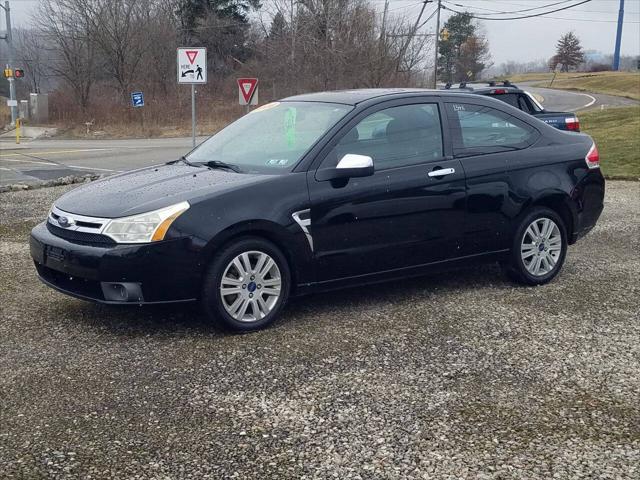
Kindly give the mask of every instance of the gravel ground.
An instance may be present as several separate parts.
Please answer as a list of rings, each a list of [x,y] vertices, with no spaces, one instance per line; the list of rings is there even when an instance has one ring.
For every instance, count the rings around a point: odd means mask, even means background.
[[[489,266],[420,279],[309,297],[294,302],[274,329],[248,335],[222,335],[208,326],[195,307],[104,307],[65,297],[39,284],[29,258],[26,236],[55,198],[72,186],[0,194],[0,473],[5,478],[227,478],[250,479],[324,478],[383,479],[414,478],[461,479],[640,478],[640,244],[640,183],[608,182],[606,209],[595,231],[571,248],[563,273],[551,285],[535,288],[517,287],[505,280],[497,267]]]

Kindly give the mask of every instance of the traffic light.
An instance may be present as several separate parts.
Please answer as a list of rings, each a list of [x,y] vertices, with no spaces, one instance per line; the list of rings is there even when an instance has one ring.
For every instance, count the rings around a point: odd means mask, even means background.
[[[4,71],[4,76],[5,78],[9,78],[13,77],[13,70],[9,68],[5,68]]]
[[[443,28],[441,31],[441,39],[444,41],[448,41],[450,33],[449,32],[447,28]]]
[[[15,69],[14,72],[14,77],[17,78],[22,78],[26,75],[25,74],[23,69]]]

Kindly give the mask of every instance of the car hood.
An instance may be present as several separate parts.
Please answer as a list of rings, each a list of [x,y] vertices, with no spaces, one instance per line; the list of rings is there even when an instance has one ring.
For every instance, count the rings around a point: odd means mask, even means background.
[[[55,202],[55,206],[63,211],[80,215],[108,218],[122,217],[147,212],[185,201],[192,203],[241,185],[250,185],[256,182],[261,182],[271,176],[265,175],[241,174],[226,170],[192,166],[181,164],[171,164],[146,168],[117,175],[79,187],[65,194]]]

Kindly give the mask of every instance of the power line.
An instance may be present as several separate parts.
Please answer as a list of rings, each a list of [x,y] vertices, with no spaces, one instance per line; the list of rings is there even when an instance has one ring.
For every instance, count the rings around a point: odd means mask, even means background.
[[[436,8],[427,18],[423,23],[418,26],[418,29],[422,28],[425,24],[435,16],[439,9],[437,6]]]
[[[584,19],[564,17],[546,16],[543,18],[549,19],[569,21],[578,21],[592,23],[617,23],[617,20],[608,20],[588,19]],[[640,24],[640,21],[635,21],[625,20],[624,23],[629,24]]]
[[[463,8],[475,8],[492,12],[496,12],[495,15],[509,14],[522,13],[541,9],[561,4],[567,3],[574,0],[562,0],[557,2],[530,8],[518,10],[510,11],[503,11],[486,8],[477,6],[473,7],[469,7],[469,6],[451,2],[446,2],[455,6]],[[493,15],[494,13],[489,14],[484,15]]]
[[[529,18],[537,17],[569,9],[584,4],[591,2],[593,0],[583,0],[579,2],[572,5],[544,12],[537,13],[529,15],[516,17],[507,17],[497,18],[477,15],[475,12],[469,12],[472,18],[486,20],[517,20]],[[464,13],[451,8],[443,4],[442,8],[450,11],[457,14],[461,14]]]
[[[524,12],[543,8],[567,2],[573,0],[564,0],[561,2],[555,3],[529,9],[519,10],[507,12],[500,10],[493,9],[476,5],[472,6],[455,3],[448,1],[449,4],[459,7],[467,9],[477,9],[490,12],[495,12],[496,15],[517,13],[520,12]],[[580,10],[580,13],[614,14],[617,15],[617,12],[604,11],[600,10]],[[625,9],[625,13],[636,15],[640,14],[640,12],[626,11]],[[509,5],[517,5],[519,4],[509,3]],[[488,13],[484,15],[493,15],[493,13]],[[561,18],[559,17],[546,17],[549,18]],[[605,20],[597,20],[600,21],[607,21]],[[590,19],[583,19],[587,21]],[[575,19],[578,20],[584,20],[582,19]],[[488,1],[490,0],[483,0]]]
[[[408,9],[418,5],[420,5],[424,2],[421,1],[420,2],[412,3],[408,5],[401,6],[393,8],[388,10],[389,12],[394,11],[396,11],[402,9]]]

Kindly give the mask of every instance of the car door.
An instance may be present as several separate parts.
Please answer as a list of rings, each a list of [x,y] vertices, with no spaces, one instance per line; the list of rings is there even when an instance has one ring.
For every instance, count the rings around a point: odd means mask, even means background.
[[[439,103],[432,101],[413,99],[386,103],[366,110],[349,122],[327,147],[327,152],[318,170],[335,167],[345,154],[365,155],[373,159],[375,173],[367,177],[349,179],[345,182],[319,181],[317,172],[310,172],[308,177],[311,207],[309,228],[313,239],[317,278],[320,282],[427,264],[457,256],[460,248],[465,202],[465,183],[460,161],[447,156],[448,152]]]
[[[515,203],[511,197],[519,195],[517,191],[511,191],[508,170],[509,159],[534,143],[539,137],[539,132],[529,125],[500,109],[490,107],[481,102],[466,99],[461,102],[444,102],[452,141],[454,157],[460,161],[465,171],[467,191],[467,208],[463,239],[462,253],[466,256],[504,250],[510,248],[510,222],[514,214]]]

